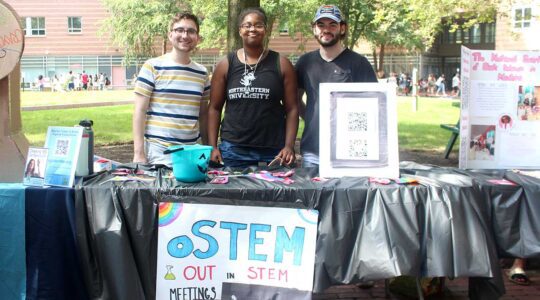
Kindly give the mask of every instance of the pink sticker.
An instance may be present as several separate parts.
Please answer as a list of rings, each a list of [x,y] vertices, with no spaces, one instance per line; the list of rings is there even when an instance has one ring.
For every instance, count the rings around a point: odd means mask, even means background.
[[[209,182],[212,184],[227,184],[228,182],[228,176],[217,176],[219,177],[215,177]]]
[[[509,185],[516,186],[517,184],[508,180],[504,179],[491,179],[486,181],[488,181],[488,182],[499,185]]]

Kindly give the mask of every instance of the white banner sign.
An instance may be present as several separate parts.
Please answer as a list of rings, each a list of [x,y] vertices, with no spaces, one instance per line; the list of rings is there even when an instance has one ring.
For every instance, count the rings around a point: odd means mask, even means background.
[[[156,299],[168,300],[185,299],[245,299],[248,294],[255,299],[266,299],[278,294],[288,299],[308,299],[311,294],[313,283],[315,249],[317,229],[318,212],[313,210],[267,207],[236,206],[162,202],[159,209],[157,280]]]

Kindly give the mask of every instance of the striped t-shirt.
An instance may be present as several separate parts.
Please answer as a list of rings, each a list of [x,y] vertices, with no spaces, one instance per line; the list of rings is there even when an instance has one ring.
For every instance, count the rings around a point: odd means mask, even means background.
[[[149,105],[146,115],[146,122],[145,137],[148,142],[160,144],[166,146],[181,144],[191,144],[196,143],[200,136],[199,123],[199,116],[201,101],[209,101],[210,84],[207,68],[193,61],[187,65],[181,65],[170,59],[168,54],[147,60],[139,72],[134,92],[150,98]]]

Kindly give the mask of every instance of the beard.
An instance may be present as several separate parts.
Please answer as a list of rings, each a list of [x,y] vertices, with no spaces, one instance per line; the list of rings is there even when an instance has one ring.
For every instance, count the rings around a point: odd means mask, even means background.
[[[320,36],[318,35],[315,36],[315,37],[319,44],[324,47],[329,47],[333,46],[339,42],[340,38],[340,36],[339,35],[335,35],[332,39],[328,40],[322,40]]]

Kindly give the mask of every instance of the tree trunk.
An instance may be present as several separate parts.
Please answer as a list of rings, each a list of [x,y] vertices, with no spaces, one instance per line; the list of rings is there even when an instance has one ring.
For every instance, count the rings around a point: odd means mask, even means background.
[[[168,39],[166,38],[164,38],[162,42],[162,52],[161,54],[163,55],[167,53],[167,43]]]
[[[350,18],[350,1],[346,0],[345,1],[341,1],[338,5],[339,9],[340,8],[344,18],[347,22],[348,23],[348,27],[352,26],[349,22]],[[342,41],[345,48],[354,48],[355,44],[351,44],[351,38],[350,36],[351,30],[348,28],[349,31],[347,35],[347,38]]]
[[[380,51],[379,52],[379,64],[378,66],[380,71],[382,71],[384,68],[384,61],[385,49],[385,45],[383,44],[382,43],[379,47]]]
[[[227,40],[227,48],[228,52],[233,51],[242,47],[242,41],[238,33],[239,30],[238,25],[238,18],[241,11],[246,8],[251,7],[260,7],[260,0],[228,0],[228,17]]]
[[[372,50],[373,60],[373,66],[376,72],[377,71],[379,70],[378,66],[377,55],[377,48],[375,45]]]

